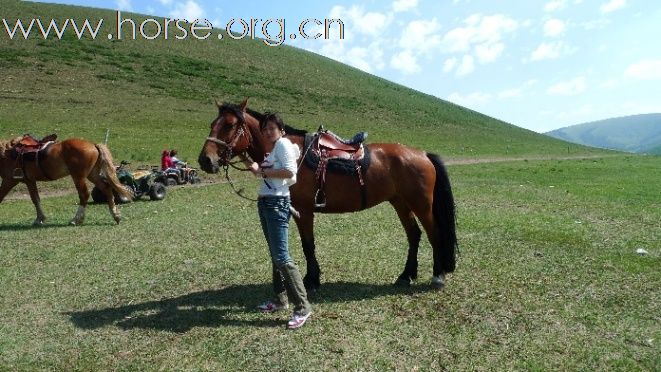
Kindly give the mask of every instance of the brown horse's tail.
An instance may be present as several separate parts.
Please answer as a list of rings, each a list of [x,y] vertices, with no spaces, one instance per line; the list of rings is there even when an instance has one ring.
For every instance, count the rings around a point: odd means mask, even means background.
[[[122,185],[117,177],[112,156],[107,146],[102,144],[97,144],[95,145],[99,152],[99,157],[97,164],[99,165],[101,174],[105,175],[104,179],[118,195],[128,198],[130,200],[132,196],[128,189]]]
[[[427,155],[433,164],[436,171],[436,180],[434,188],[434,195],[432,208],[435,221],[436,222],[438,243],[433,246],[435,252],[434,257],[435,258],[434,267],[445,273],[454,272],[456,264],[456,251],[458,246],[456,234],[456,228],[455,205],[450,182],[446,169],[438,155],[432,154]]]

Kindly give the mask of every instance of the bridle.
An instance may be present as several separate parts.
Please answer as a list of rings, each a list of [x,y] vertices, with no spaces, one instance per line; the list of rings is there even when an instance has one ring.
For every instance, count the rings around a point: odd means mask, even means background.
[[[232,138],[228,143],[215,137],[208,136],[205,141],[215,142],[223,148],[218,150],[219,161],[218,162],[220,166],[225,167],[229,165],[237,169],[244,170],[236,167],[231,161],[234,148],[241,137],[245,135],[247,137],[248,143],[246,150],[252,143],[252,137],[247,129],[247,125],[244,119],[240,117],[239,128],[234,134]],[[236,155],[245,156],[246,149],[244,151]]]
[[[239,124],[239,127],[232,138],[229,143],[214,137],[208,136],[205,141],[213,142],[223,147],[222,151],[219,149],[218,153],[219,157],[218,164],[224,171],[226,179],[236,194],[245,199],[254,202],[258,200],[244,196],[244,188],[237,189],[233,180],[229,174],[229,166],[240,171],[250,171],[246,168],[240,168],[235,165],[250,157],[245,153],[252,143],[252,136],[247,128],[245,120],[241,116]],[[240,138],[245,135],[247,137],[248,143],[245,150],[240,153],[237,153],[237,156],[242,159],[234,162],[231,161],[234,149]]]

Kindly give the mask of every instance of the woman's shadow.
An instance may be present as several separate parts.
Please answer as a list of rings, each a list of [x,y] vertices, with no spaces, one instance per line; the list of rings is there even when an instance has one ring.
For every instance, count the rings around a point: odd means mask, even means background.
[[[101,309],[66,312],[76,327],[84,329],[94,329],[112,325],[126,330],[138,328],[183,333],[195,327],[247,326],[260,327],[270,327],[277,326],[282,322],[271,317],[260,317],[256,319],[246,319],[245,314],[249,312],[256,312],[255,305],[267,295],[271,287],[267,284],[249,284],[247,285],[233,285],[217,290],[210,290],[193,293],[177,297]],[[312,299],[311,303],[348,302],[396,294],[411,294],[428,290],[426,286],[398,287],[392,285],[338,282],[334,283],[325,283],[322,288]]]

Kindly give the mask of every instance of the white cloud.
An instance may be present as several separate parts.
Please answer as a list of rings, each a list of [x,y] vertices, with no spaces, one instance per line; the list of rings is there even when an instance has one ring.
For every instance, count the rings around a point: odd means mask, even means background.
[[[192,0],[188,0],[184,2],[177,3],[173,9],[171,10],[169,15],[174,19],[184,19],[191,22],[197,19],[203,19],[205,14],[202,8],[196,1]]]
[[[485,64],[490,63],[496,60],[502,53],[504,49],[504,43],[497,43],[493,44],[486,43],[475,46],[475,54],[478,59],[480,63]]]
[[[390,66],[406,74],[413,74],[419,72],[421,69],[417,62],[417,60],[410,50],[404,50],[392,56]]]
[[[372,73],[385,68],[384,55],[380,40],[373,42],[366,47],[347,47],[347,44],[336,40],[323,41],[323,46],[318,50],[308,49],[314,52],[318,53],[335,60],[352,66],[367,72]]]
[[[609,13],[623,8],[627,6],[627,0],[611,0],[601,5],[600,9],[601,13]]]
[[[496,61],[502,54],[505,49],[505,44],[502,39],[508,34],[512,33],[520,27],[519,23],[511,18],[500,14],[485,16],[478,14],[473,14],[463,21],[464,25],[453,29],[447,32],[443,37],[440,43],[441,50],[447,53],[459,53],[464,54],[456,71],[457,76],[464,76],[472,73],[475,69],[475,59],[481,64],[487,64]]]
[[[585,77],[581,76],[569,81],[560,82],[556,84],[551,86],[547,89],[547,93],[551,95],[563,95],[570,96],[579,94],[585,91],[586,87],[586,81]]]
[[[350,8],[346,8],[342,6],[335,6],[331,9],[330,16],[331,19],[341,18],[345,24],[351,24],[351,29],[355,29],[359,34],[374,36],[379,36],[384,32],[392,21],[393,17],[392,14],[385,14],[377,12],[366,12],[361,6],[353,6]],[[351,32],[349,29],[347,32]]]
[[[402,32],[402,35],[399,42],[400,47],[407,50],[415,50],[423,53],[428,52],[438,47],[441,42],[441,37],[438,33],[440,30],[441,26],[435,17],[434,19],[428,21],[424,20],[416,20],[409,22]]]
[[[371,72],[372,70],[371,66],[367,59],[368,57],[368,52],[366,48],[354,47],[347,52],[346,57],[349,63],[353,66],[357,68],[367,72]]]
[[[172,0],[159,0],[157,1],[163,5],[168,5],[172,3]]]
[[[553,0],[545,4],[544,9],[545,12],[551,12],[561,10],[565,8],[566,6],[566,0]]]
[[[456,75],[459,77],[465,76],[471,73],[475,70],[474,61],[473,57],[470,55],[465,55],[462,59],[461,63],[459,66],[456,71]]]
[[[408,23],[401,32],[401,36],[398,45],[401,49],[399,52],[392,56],[390,65],[394,68],[406,74],[412,74],[422,71],[417,62],[418,57],[423,54],[426,55],[430,53],[440,45],[441,37],[438,33],[441,27],[436,18],[429,20],[415,20]]]
[[[463,95],[457,92],[454,92],[448,96],[447,99],[449,101],[462,106],[474,108],[488,103],[492,100],[492,96],[490,94],[481,92],[474,92],[467,95]]]
[[[562,56],[568,55],[574,53],[577,49],[569,45],[563,41],[557,41],[555,42],[544,42],[539,45],[531,54],[529,58],[530,61],[539,61],[549,59],[556,59]]]
[[[566,27],[565,22],[559,19],[549,19],[544,24],[544,35],[550,37],[554,37],[561,36],[565,31]]]
[[[521,86],[504,90],[498,93],[498,98],[503,99],[508,99],[522,97],[526,90],[537,83],[538,80],[532,79],[523,83]]]
[[[613,89],[619,86],[620,82],[616,79],[610,79],[603,81],[600,85],[599,84],[600,88],[609,89]]]
[[[118,10],[127,11],[133,11],[131,0],[117,0],[116,3],[117,8]]]
[[[395,0],[392,5],[394,12],[403,12],[411,10],[416,8],[418,4],[418,0]]]
[[[591,30],[602,29],[609,25],[611,21],[607,19],[596,19],[598,20],[587,21],[579,24],[584,28],[584,29],[589,31]]]
[[[523,93],[522,89],[518,88],[514,88],[510,89],[504,90],[500,92],[499,91],[498,98],[503,99],[517,98],[522,96],[524,94]]]
[[[454,28],[444,35],[442,43],[444,50],[448,52],[468,52],[473,45],[487,43],[492,44],[502,41],[504,34],[514,32],[519,26],[518,22],[506,16],[499,14],[488,16],[483,16],[480,14],[474,14],[464,20],[465,26]]]
[[[648,58],[647,60],[643,60],[630,65],[625,72],[625,76],[629,78],[641,80],[654,80],[661,79],[661,59],[652,60]]]
[[[452,71],[456,66],[458,62],[457,58],[453,57],[452,58],[446,59],[443,65],[443,72],[448,73]]]

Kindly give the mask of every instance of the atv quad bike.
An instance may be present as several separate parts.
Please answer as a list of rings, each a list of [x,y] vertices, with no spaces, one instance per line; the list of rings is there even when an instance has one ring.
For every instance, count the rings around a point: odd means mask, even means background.
[[[169,168],[163,171],[165,178],[163,183],[167,186],[173,186],[180,185],[188,183],[192,184],[196,184],[202,182],[198,175],[197,169],[189,167],[187,163],[183,167]]]
[[[120,165],[116,168],[117,176],[120,182],[131,192],[132,198],[125,198],[115,194],[115,203],[127,203],[140,198],[145,195],[149,195],[150,200],[163,200],[166,195],[166,186],[160,181],[165,179],[164,173],[153,169],[139,169],[132,172],[126,168],[128,162],[122,161]],[[95,202],[100,203],[106,202],[106,195],[99,189],[95,187],[91,191],[92,198]]]

